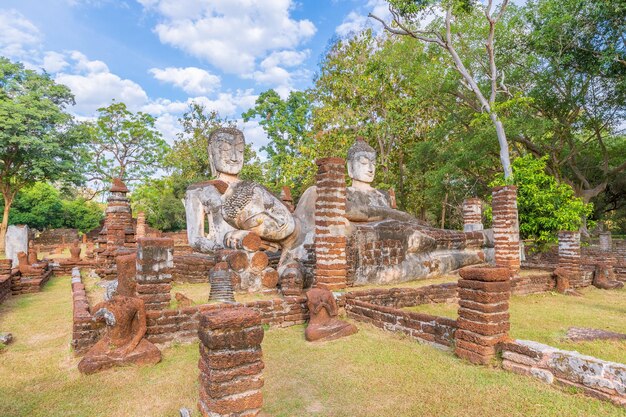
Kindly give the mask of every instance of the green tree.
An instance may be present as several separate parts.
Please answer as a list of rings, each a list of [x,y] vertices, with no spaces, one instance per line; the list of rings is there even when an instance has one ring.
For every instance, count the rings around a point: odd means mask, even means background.
[[[90,163],[87,169],[92,176],[88,179],[105,184],[110,183],[113,178],[120,178],[124,181],[136,181],[150,176],[163,166],[163,160],[169,147],[155,126],[155,118],[143,112],[134,113],[128,110],[125,104],[120,102],[113,102],[110,106],[98,109],[98,120],[94,123],[86,123],[81,131],[89,137],[89,149]]]
[[[388,0],[393,21],[391,26],[378,17],[370,14],[369,16],[381,22],[387,31],[396,35],[407,36],[427,44],[439,46],[452,61],[453,67],[460,75],[462,84],[470,91],[480,104],[479,111],[487,115],[495,128],[500,150],[500,159],[505,176],[508,180],[512,175],[508,142],[503,124],[498,112],[496,101],[500,93],[509,94],[502,75],[498,70],[496,62],[495,39],[496,28],[503,17],[508,5],[508,0],[504,0],[497,8],[491,0],[484,5],[467,0],[449,0],[435,1],[413,0]],[[484,39],[485,53],[482,57],[460,55],[459,45],[463,45],[463,25],[457,24],[463,21],[463,15],[481,14],[484,18],[485,35]],[[427,15],[435,15],[439,7],[445,11],[445,17],[424,28],[421,24],[423,18]],[[474,72],[469,65],[477,59],[482,65],[474,65]],[[481,86],[481,80],[488,80],[485,86]]]
[[[518,190],[518,200],[520,235],[521,239],[533,239],[539,244],[543,244],[556,241],[558,230],[578,230],[584,217],[590,214],[593,209],[592,204],[585,204],[582,199],[576,196],[574,191],[569,185],[559,182],[552,176],[546,173],[546,164],[547,158],[537,159],[530,155],[517,158],[513,161],[513,171]],[[504,185],[504,178],[500,176],[491,185]]]
[[[2,223],[0,227],[0,249],[4,251],[4,244],[10,209],[17,192],[26,186],[45,180],[74,182],[78,183],[82,180],[81,169],[84,165],[80,159],[82,155],[82,137],[72,134],[70,127],[73,118],[66,112],[66,106],[74,103],[73,96],[67,87],[55,83],[47,73],[41,74],[27,69],[20,63],[13,63],[5,58],[0,58],[0,190],[3,196],[4,204]]]
[[[152,179],[145,182],[140,185],[132,192],[131,197],[132,206],[135,212],[142,211],[146,213],[146,221],[149,226],[162,231],[175,231],[184,230],[186,226],[185,210],[181,199],[175,195],[174,183],[170,177],[159,179]]]
[[[291,187],[294,198],[298,198],[311,183],[311,174],[314,170],[314,160],[311,153],[312,149],[311,112],[312,103],[306,92],[292,91],[285,101],[272,89],[263,92],[257,99],[255,106],[242,114],[244,121],[249,121],[256,117],[270,140],[269,144],[260,149],[268,154],[268,169],[269,179],[265,181],[274,190],[279,190],[283,186]]]
[[[63,213],[63,226],[69,228],[76,229],[83,233],[87,233],[98,227],[104,216],[104,207],[100,204],[79,197],[71,200],[62,199]]]
[[[27,187],[23,188],[17,195],[10,210],[9,219],[10,224],[25,224],[33,228],[40,230],[51,228],[59,228],[64,226],[64,208],[60,193],[57,189],[48,183],[43,182],[39,182]]]

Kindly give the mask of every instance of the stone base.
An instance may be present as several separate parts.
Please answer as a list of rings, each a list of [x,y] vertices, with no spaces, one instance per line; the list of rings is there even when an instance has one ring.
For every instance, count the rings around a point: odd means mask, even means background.
[[[305,331],[305,339],[310,342],[319,341],[324,341],[333,340],[352,335],[358,332],[358,328],[353,324],[337,319],[333,319],[324,325],[309,325]]]
[[[129,354],[122,356],[117,356],[109,351],[108,340],[102,339],[94,345],[80,362],[77,367],[81,373],[88,374],[94,373],[117,366],[138,365],[153,365],[161,361],[161,354],[158,348],[146,339],[142,339],[135,349]]]

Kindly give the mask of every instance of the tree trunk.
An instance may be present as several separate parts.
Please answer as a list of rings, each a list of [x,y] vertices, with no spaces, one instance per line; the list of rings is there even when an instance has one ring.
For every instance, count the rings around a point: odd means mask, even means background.
[[[0,252],[4,254],[5,248],[5,242],[6,234],[8,226],[9,214],[10,207],[12,203],[12,198],[4,194],[4,208],[2,222],[0,226]]]
[[[446,210],[448,198],[448,192],[446,191],[442,205],[441,228],[442,229],[446,228],[443,226],[445,226]]]
[[[500,147],[500,157],[501,163],[503,167],[505,179],[512,179],[512,171],[510,159],[509,148],[504,128],[502,122],[494,112],[491,112],[489,115],[495,127],[498,140]]]

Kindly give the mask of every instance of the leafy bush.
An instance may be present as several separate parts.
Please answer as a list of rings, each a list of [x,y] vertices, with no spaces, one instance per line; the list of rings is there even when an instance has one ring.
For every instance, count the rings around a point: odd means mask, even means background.
[[[512,163],[515,183],[518,188],[518,204],[520,228],[520,238],[525,239],[534,239],[538,245],[556,241],[558,230],[578,230],[582,224],[583,218],[591,214],[593,209],[592,204],[584,204],[581,198],[576,197],[573,189],[568,185],[560,182],[546,172],[546,157],[538,159],[529,154],[515,159]],[[499,176],[490,186],[499,186],[505,184],[503,176]]]

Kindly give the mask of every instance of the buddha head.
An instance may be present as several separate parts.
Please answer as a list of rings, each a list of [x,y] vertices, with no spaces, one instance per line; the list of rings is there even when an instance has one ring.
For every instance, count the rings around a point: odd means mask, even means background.
[[[241,181],[228,189],[224,196],[224,202],[222,208],[224,218],[233,228],[254,232],[262,238],[271,241],[281,241],[293,233],[295,229],[295,222],[290,211],[281,201],[265,188],[257,183],[246,181]]]
[[[235,128],[219,128],[212,132],[209,138],[208,151],[211,171],[214,176],[218,177],[220,173],[237,176],[243,167],[244,157],[245,140],[242,132]]]
[[[375,174],[376,152],[362,137],[357,137],[356,141],[349,149],[347,155],[347,162],[348,174],[353,181],[353,186],[356,183],[364,183],[369,185],[374,179]]]

